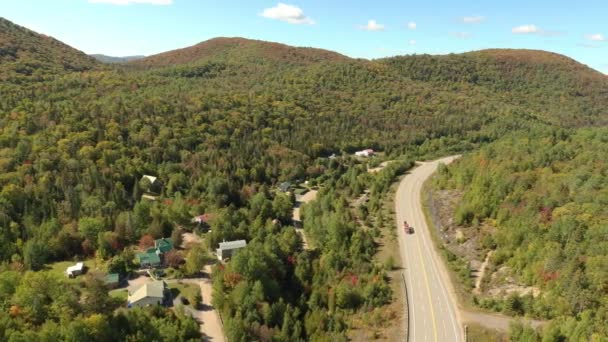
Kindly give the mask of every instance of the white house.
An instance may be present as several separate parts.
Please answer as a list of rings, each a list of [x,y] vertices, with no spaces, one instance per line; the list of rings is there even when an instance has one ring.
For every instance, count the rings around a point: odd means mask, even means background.
[[[217,256],[220,261],[224,260],[227,258],[231,257],[236,250],[246,247],[246,240],[234,240],[236,241],[223,242],[219,243],[219,248],[216,249]]]
[[[66,275],[71,278],[82,274],[84,270],[84,263],[82,262],[78,262],[76,265],[70,266],[66,269]]]
[[[156,182],[157,178],[157,177],[149,175],[143,175],[142,177],[142,181],[143,179],[147,179],[150,183],[152,185]]]
[[[128,307],[143,307],[153,305],[163,305],[168,291],[167,286],[165,282],[161,280],[143,284],[128,293]]]
[[[373,149],[366,149],[364,150],[355,152],[355,155],[361,157],[368,157],[374,155],[374,153],[375,153]]]

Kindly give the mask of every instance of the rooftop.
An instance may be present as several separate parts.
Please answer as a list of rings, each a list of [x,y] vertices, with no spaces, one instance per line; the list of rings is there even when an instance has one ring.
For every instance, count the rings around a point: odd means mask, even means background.
[[[160,264],[160,258],[158,254],[154,252],[146,252],[144,253],[138,253],[136,256],[140,263],[141,264],[147,263],[150,264]]]
[[[104,282],[107,283],[118,283],[119,281],[119,274],[117,273],[109,273],[111,274],[107,274],[104,278]]]
[[[208,213],[204,213],[206,214],[199,215],[194,217],[191,222],[194,223],[209,223],[209,221],[212,217],[212,214]]]
[[[234,240],[236,241],[221,242],[218,249],[223,250],[227,250],[241,248],[246,247],[246,240]]]
[[[131,303],[136,302],[146,297],[164,298],[165,288],[166,290],[166,284],[163,280],[159,280],[143,284],[139,287],[135,288],[132,292],[129,293],[128,300]]]
[[[161,253],[165,253],[172,249],[173,249],[173,242],[171,238],[163,238],[155,240],[155,248],[157,248]]]
[[[157,179],[157,177],[149,175],[144,175],[143,174],[142,179],[147,179],[149,180],[151,184],[155,182]]]
[[[71,273],[75,271],[82,271],[84,267],[84,263],[83,262],[79,262],[75,265],[71,266],[68,267],[66,271],[67,273]]]

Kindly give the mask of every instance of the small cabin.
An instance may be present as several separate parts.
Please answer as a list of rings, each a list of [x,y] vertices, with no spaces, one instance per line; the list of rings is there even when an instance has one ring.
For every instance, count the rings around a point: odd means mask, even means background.
[[[160,181],[157,177],[149,175],[143,175],[140,181],[140,184],[144,182],[150,184],[146,187],[142,188],[143,191],[148,193],[147,195],[149,196],[157,194],[161,194],[160,193],[162,189],[162,185]]]
[[[376,152],[372,149],[366,149],[364,150],[355,152],[355,156],[362,157],[369,157],[374,155],[375,153]]]
[[[69,278],[73,278],[79,275],[83,274],[84,270],[84,263],[82,262],[78,262],[76,265],[70,266],[66,269],[66,274]]]
[[[285,193],[291,190],[292,186],[293,185],[289,182],[281,182],[278,187],[280,191]]]
[[[113,289],[118,287],[120,282],[120,277],[118,273],[110,273],[105,276],[103,280],[106,287],[110,289]]]
[[[247,246],[246,240],[236,240],[234,241],[223,242],[219,243],[219,248],[216,249],[216,253],[219,260],[222,261],[229,258],[233,256],[234,252],[239,249],[243,248]]]

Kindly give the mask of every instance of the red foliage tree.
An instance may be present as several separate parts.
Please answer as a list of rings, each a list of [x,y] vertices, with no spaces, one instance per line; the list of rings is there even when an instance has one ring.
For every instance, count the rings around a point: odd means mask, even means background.
[[[155,239],[150,235],[148,234],[142,236],[139,242],[139,247],[141,250],[145,250],[149,248],[154,246]]]
[[[169,266],[175,268],[179,267],[180,265],[184,263],[184,259],[180,252],[179,252],[175,250],[171,250],[164,254],[164,260],[167,266]]]

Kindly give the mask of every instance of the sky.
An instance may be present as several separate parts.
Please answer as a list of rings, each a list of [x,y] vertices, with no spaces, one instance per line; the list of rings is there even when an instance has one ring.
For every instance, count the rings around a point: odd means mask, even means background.
[[[232,0],[0,0],[0,16],[41,33],[47,34],[87,53],[101,53],[113,56],[149,55],[192,45],[214,37],[242,37],[331,50],[353,57],[368,59],[407,54],[445,54],[492,48],[517,48],[540,49],[564,54],[608,75],[608,0],[515,0],[505,1],[483,0],[300,0],[296,1]]]

